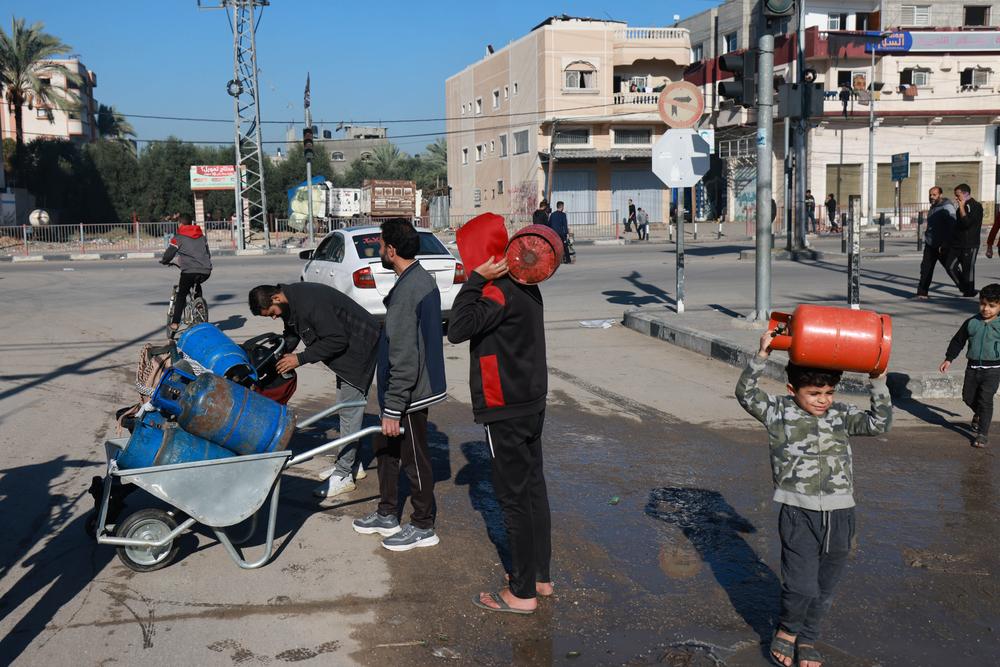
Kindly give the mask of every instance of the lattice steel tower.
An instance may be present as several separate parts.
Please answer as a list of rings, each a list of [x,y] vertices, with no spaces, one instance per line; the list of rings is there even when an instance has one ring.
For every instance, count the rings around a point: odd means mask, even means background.
[[[219,0],[219,5],[207,6],[198,1],[199,8],[226,10],[233,37],[233,78],[227,83],[227,92],[233,98],[235,129],[235,163],[240,174],[240,186],[236,190],[236,235],[238,247],[243,249],[254,240],[254,234],[262,234],[266,244],[270,246],[264,175],[264,155],[262,149],[257,61],[255,34],[262,8],[270,4],[269,0]]]

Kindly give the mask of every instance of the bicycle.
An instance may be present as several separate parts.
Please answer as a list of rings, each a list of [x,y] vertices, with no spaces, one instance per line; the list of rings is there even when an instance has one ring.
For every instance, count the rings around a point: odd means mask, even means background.
[[[205,275],[196,281],[189,292],[179,324],[185,328],[208,321],[208,307],[203,295],[201,284],[209,276]],[[166,322],[169,336],[175,334],[177,330],[171,329],[179,287],[179,283],[172,287],[172,292],[168,306]],[[172,262],[171,266],[178,266]]]

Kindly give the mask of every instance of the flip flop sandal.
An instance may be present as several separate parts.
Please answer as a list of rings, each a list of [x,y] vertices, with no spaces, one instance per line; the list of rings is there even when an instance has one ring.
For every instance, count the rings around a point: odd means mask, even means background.
[[[794,666],[796,648],[793,642],[782,638],[775,633],[770,644],[768,655],[770,659],[773,663],[782,667],[787,667],[785,664],[778,660],[774,653],[776,653],[783,658],[789,658]]]
[[[493,602],[497,604],[497,608],[482,602],[477,594],[473,601],[475,606],[488,611],[506,613],[510,613],[522,615],[530,615],[534,613],[534,610],[526,610],[516,609],[509,606],[499,593],[494,592],[489,594]]]
[[[811,662],[824,663],[824,659],[821,653],[814,646],[806,644],[799,644],[797,647],[797,654],[796,661],[800,663],[804,661]]]

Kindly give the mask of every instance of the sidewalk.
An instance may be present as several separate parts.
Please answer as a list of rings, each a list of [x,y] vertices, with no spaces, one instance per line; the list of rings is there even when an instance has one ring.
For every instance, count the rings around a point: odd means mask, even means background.
[[[964,350],[947,374],[938,373],[937,367],[943,359],[944,349],[962,321],[975,312],[973,300],[957,297],[918,301],[868,302],[863,308],[889,314],[893,317],[893,339],[888,380],[891,395],[896,399],[961,398],[964,369]],[[624,315],[624,325],[636,331],[738,367],[744,366],[749,356],[756,353],[763,325],[748,321],[744,316],[721,306],[678,314],[671,308],[658,306],[629,309]],[[778,380],[785,380],[786,353],[775,351],[766,365],[765,375]],[[856,373],[845,373],[840,389],[849,393],[866,393],[867,376]],[[791,312],[795,306],[775,305],[775,311]],[[816,304],[844,307],[843,301]]]

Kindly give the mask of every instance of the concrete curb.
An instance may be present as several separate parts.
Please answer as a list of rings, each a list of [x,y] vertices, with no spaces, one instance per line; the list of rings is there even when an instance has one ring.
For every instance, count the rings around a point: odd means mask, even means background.
[[[623,322],[625,326],[638,332],[670,343],[739,368],[744,367],[750,356],[756,353],[756,349],[745,349],[719,336],[671,321],[656,314],[640,311],[625,311]],[[936,372],[909,373],[904,371],[896,372],[891,371],[888,376],[888,387],[893,398],[938,398],[953,399],[962,397],[963,372],[951,372],[942,375]],[[868,379],[863,373],[845,373],[838,389],[846,393],[867,395]],[[786,362],[783,358],[769,358],[765,366],[764,375],[782,381],[786,380],[785,369]]]
[[[96,261],[102,259],[102,255],[97,253],[76,253],[70,255],[68,259],[75,261]]]
[[[8,258],[7,257],[8,261],[17,262],[37,262],[44,261],[44,257],[40,256],[33,256],[29,255],[27,256],[15,256]]]

